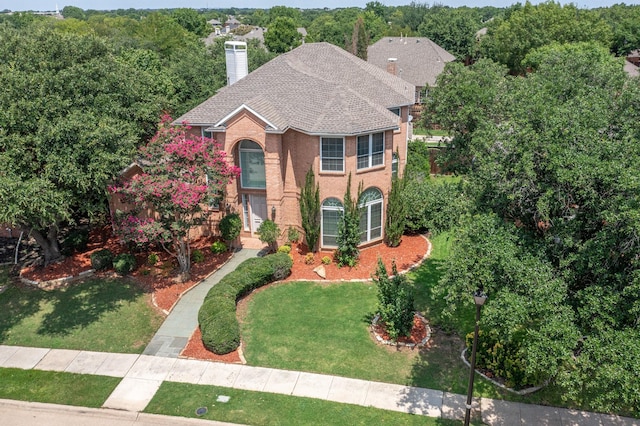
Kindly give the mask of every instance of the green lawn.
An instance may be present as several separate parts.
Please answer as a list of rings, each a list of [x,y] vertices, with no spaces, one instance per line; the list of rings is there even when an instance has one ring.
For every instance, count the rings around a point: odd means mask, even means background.
[[[175,416],[196,417],[196,408],[207,407],[208,413],[200,417],[204,419],[255,425],[371,425],[455,425],[459,422],[414,415],[348,404],[344,404],[315,399],[240,390],[220,387],[164,382],[144,412]],[[223,403],[215,401],[219,395],[230,396],[229,402]]]
[[[101,407],[104,402],[113,391],[121,379],[112,377],[76,374],[59,372],[32,370],[24,370],[12,368],[0,368],[0,398],[89,407]]]
[[[91,279],[60,290],[47,291],[11,286],[4,293],[0,294],[0,344],[127,353],[141,353],[161,323],[163,318],[149,303],[150,295],[146,294],[135,284],[125,279]]]

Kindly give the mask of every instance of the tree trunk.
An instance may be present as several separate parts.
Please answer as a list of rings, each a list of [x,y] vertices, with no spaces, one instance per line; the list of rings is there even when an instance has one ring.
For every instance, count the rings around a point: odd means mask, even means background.
[[[50,226],[45,236],[41,231],[31,228],[30,233],[34,238],[43,251],[44,261],[45,266],[61,258],[62,256],[57,238],[58,234],[57,226]]]
[[[178,280],[181,282],[188,281],[190,274],[190,269],[191,265],[190,260],[190,247],[188,239],[180,239],[175,243],[176,247],[176,256],[178,261],[179,267],[179,273]]]

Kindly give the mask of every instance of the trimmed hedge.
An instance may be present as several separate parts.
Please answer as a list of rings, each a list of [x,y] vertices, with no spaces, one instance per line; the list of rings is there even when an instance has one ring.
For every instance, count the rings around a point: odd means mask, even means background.
[[[240,329],[236,316],[236,301],[257,288],[269,283],[283,279],[290,274],[293,263],[289,255],[282,253],[277,253],[260,258],[251,258],[242,263],[232,272],[221,279],[219,283],[212,287],[208,293],[198,313],[198,320],[204,345],[208,350],[221,355],[229,353],[236,349],[240,344]]]

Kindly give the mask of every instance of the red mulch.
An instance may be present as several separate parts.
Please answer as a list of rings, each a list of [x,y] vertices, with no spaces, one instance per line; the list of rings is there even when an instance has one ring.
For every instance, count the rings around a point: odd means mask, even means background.
[[[182,293],[195,285],[226,262],[231,254],[215,255],[208,249],[215,239],[203,238],[193,243],[192,249],[200,249],[205,257],[205,261],[192,264],[191,276],[189,281],[182,283],[175,282],[176,270],[176,263],[164,250],[152,251],[158,255],[160,261],[154,265],[148,265],[147,259],[150,252],[136,254],[139,268],[131,274],[145,290],[153,294],[154,304],[165,312],[169,312]],[[338,268],[334,261],[325,266],[327,280],[355,280],[370,279],[376,268],[378,258],[382,258],[390,274],[393,260],[401,272],[422,261],[429,247],[429,243],[422,235],[403,236],[400,246],[392,249],[383,244],[360,250],[358,265],[353,268],[346,267]],[[128,251],[127,247],[119,243],[116,237],[111,235],[110,228],[108,227],[91,233],[87,250],[82,253],[76,253],[59,262],[43,267],[30,267],[23,269],[22,276],[33,281],[46,281],[71,275],[77,275],[83,271],[91,269],[90,256],[96,250],[107,248],[116,254]],[[293,246],[292,252],[294,263],[291,274],[286,281],[307,280],[321,281],[322,279],[312,270],[322,264],[321,259],[325,256],[332,258],[332,252],[319,252],[314,254],[314,263],[305,264],[306,247],[302,244]],[[200,330],[196,329],[181,355],[189,358],[204,359],[223,362],[240,363],[241,359],[238,350],[226,355],[217,355],[206,350],[202,344]],[[416,333],[416,339],[421,340],[420,334],[419,329]],[[114,274],[110,271],[99,275]]]
[[[421,318],[416,315],[414,318],[413,325],[410,336],[400,336],[396,339],[398,343],[411,344],[419,345],[427,336],[427,325]],[[383,340],[390,341],[392,340],[387,331],[384,323],[380,321],[373,328],[376,334],[378,334]]]
[[[294,256],[294,264],[291,275],[287,279],[288,281],[305,280],[323,280],[312,270],[316,267],[322,265],[322,258],[327,256],[332,260],[330,264],[325,265],[326,280],[356,280],[369,279],[376,269],[378,258],[382,258],[390,275],[392,262],[395,261],[398,271],[404,271],[415,265],[420,263],[427,252],[429,243],[422,235],[404,235],[399,247],[391,248],[383,244],[361,249],[358,264],[354,267],[338,267],[333,260],[333,252],[327,251],[322,251],[314,254],[314,262],[310,265],[305,264],[305,256],[307,252],[306,246],[302,244],[293,247],[292,252]]]

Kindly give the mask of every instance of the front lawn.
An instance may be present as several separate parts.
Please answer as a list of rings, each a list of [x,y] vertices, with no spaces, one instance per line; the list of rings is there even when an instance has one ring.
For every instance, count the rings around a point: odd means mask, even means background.
[[[127,353],[141,353],[164,319],[150,304],[150,295],[143,292],[138,285],[126,279],[101,279],[96,278],[72,285],[65,289],[50,291],[37,290],[22,286],[10,286],[0,297],[0,344],[36,347],[57,348]]]
[[[208,413],[199,418],[260,426],[267,425],[426,425],[455,425],[459,422],[353,405],[308,398],[249,391],[220,387],[164,382],[144,412],[175,416],[196,417],[195,410],[206,406]],[[227,403],[217,402],[218,395],[231,397]]]

